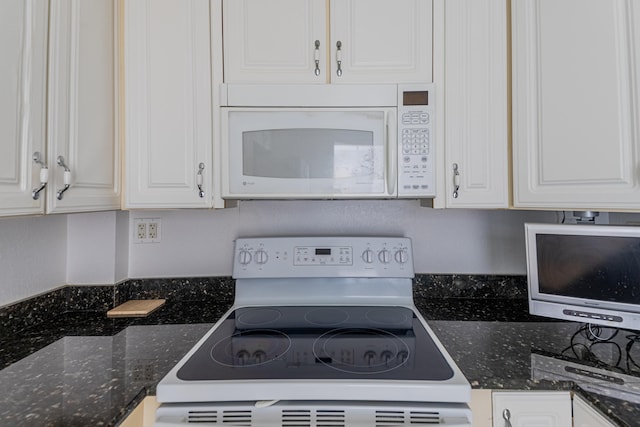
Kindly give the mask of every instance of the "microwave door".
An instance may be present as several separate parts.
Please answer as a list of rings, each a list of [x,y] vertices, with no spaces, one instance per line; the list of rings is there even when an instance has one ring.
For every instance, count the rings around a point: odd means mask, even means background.
[[[335,198],[358,197],[387,197],[387,154],[385,113],[381,111],[271,110],[267,111],[237,111],[229,116],[229,193],[233,196],[263,198]]]

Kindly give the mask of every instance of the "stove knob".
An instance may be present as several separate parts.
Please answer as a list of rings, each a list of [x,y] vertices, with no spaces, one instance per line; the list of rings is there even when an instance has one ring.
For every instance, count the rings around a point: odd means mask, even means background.
[[[400,249],[395,252],[395,256],[394,256],[397,263],[401,264],[405,264],[408,260],[408,256],[407,251],[403,249]]]
[[[238,262],[242,265],[246,265],[250,263],[252,259],[251,253],[247,250],[240,250],[239,254],[238,255]]]
[[[386,350],[381,353],[380,357],[382,361],[385,365],[389,365],[393,358],[394,357],[392,352],[388,350]]]
[[[260,249],[256,251],[255,250],[254,257],[256,263],[261,265],[265,264],[268,260],[268,255],[266,251],[262,249]]]
[[[374,359],[376,355],[374,351],[370,350],[366,352],[365,352],[364,356],[365,362],[366,362],[368,366],[372,366],[373,364]]]
[[[249,361],[250,355],[248,351],[244,350],[240,350],[236,355],[237,360],[239,365],[247,365]]]
[[[257,364],[260,364],[265,362],[266,360],[266,354],[265,352],[261,350],[258,350],[253,353],[254,362]]]
[[[378,258],[382,264],[387,264],[390,262],[391,258],[390,252],[386,249],[384,249],[378,252]]]
[[[365,263],[369,264],[373,263],[374,259],[374,254],[372,250],[370,249],[366,249],[362,254],[362,258]]]

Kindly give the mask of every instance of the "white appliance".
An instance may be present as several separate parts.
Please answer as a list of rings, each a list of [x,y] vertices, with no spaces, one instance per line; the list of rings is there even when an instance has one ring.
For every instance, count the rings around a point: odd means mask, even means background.
[[[261,426],[393,426],[422,425],[471,426],[470,385],[415,307],[412,296],[413,258],[410,239],[385,237],[276,237],[266,238],[238,239],[235,244],[233,275],[236,280],[236,294],[233,306],[157,386],[157,398],[161,404],[157,412],[155,427],[180,426],[189,424]]]
[[[221,85],[222,195],[226,199],[277,198],[429,198],[435,196],[434,149],[435,145],[434,84],[368,85],[235,85]]]

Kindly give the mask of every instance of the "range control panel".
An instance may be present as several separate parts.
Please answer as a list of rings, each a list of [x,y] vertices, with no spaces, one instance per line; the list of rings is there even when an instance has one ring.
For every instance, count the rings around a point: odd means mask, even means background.
[[[346,277],[385,277],[410,278],[414,276],[412,251],[410,239],[401,237],[272,237],[268,238],[238,238],[235,243],[233,273],[234,278]]]

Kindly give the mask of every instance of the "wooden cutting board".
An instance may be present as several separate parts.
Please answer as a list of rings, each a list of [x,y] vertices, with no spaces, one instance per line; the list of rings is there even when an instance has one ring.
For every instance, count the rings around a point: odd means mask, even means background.
[[[107,317],[145,317],[165,303],[165,299],[152,299],[148,300],[130,300],[112,309],[107,312]]]

